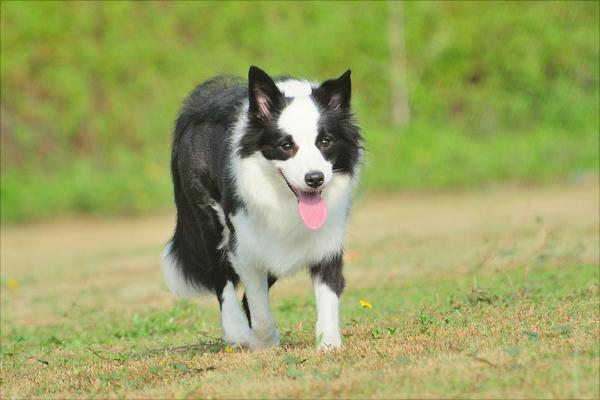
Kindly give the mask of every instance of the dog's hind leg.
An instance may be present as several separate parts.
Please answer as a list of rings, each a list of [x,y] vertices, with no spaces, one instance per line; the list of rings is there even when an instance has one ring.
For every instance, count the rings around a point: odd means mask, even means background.
[[[319,349],[326,350],[341,347],[342,343],[341,339],[339,323],[339,299],[344,287],[344,278],[342,272],[342,255],[340,254],[331,259],[327,259],[316,265],[311,267],[311,273],[315,293],[317,308],[317,314],[316,335]]]
[[[235,346],[252,348],[255,347],[256,339],[249,325],[240,308],[233,282],[227,280],[218,297],[221,309],[221,319],[223,331],[223,336],[225,340]]]

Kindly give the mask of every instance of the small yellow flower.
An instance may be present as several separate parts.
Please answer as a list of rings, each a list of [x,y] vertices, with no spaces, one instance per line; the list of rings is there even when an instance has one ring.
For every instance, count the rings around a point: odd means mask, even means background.
[[[373,307],[371,303],[366,300],[360,300],[360,305],[364,308],[371,309]]]
[[[234,349],[230,346],[226,346],[228,347],[225,347],[224,351],[227,353],[233,353],[234,351]]]
[[[19,287],[19,283],[14,279],[8,279],[6,283],[7,288],[11,290],[14,290],[18,288]]]

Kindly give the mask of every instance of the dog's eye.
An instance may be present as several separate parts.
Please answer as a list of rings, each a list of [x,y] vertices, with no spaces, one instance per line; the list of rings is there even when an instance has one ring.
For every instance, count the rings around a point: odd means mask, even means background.
[[[322,148],[326,148],[330,146],[331,142],[331,139],[328,137],[322,137],[320,140],[320,145]]]
[[[291,143],[287,142],[285,142],[280,145],[280,147],[285,151],[291,151],[293,147]]]

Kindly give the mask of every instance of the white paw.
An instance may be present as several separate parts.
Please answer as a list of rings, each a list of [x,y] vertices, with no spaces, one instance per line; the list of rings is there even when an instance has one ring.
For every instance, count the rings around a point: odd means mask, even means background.
[[[223,338],[226,342],[230,343],[233,347],[240,348],[253,348],[258,341],[254,333],[248,328],[244,329],[240,329],[236,331],[232,332],[224,332]]]
[[[280,343],[280,338],[279,333],[275,326],[273,326],[266,329],[253,329],[253,334],[257,341],[250,347],[254,350],[262,350],[278,346]]]
[[[323,351],[328,351],[338,349],[342,347],[342,343],[341,338],[339,334],[332,334],[328,335],[324,334],[318,334],[317,337],[317,346],[318,350]]]

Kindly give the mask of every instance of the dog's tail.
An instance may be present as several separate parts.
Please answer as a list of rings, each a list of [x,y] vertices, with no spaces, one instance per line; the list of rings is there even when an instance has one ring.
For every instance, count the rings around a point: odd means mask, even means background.
[[[192,282],[185,277],[182,269],[176,257],[171,250],[172,244],[170,240],[163,251],[161,259],[161,267],[165,281],[167,286],[174,295],[179,298],[197,297],[200,296],[210,294],[210,290],[194,282]]]

